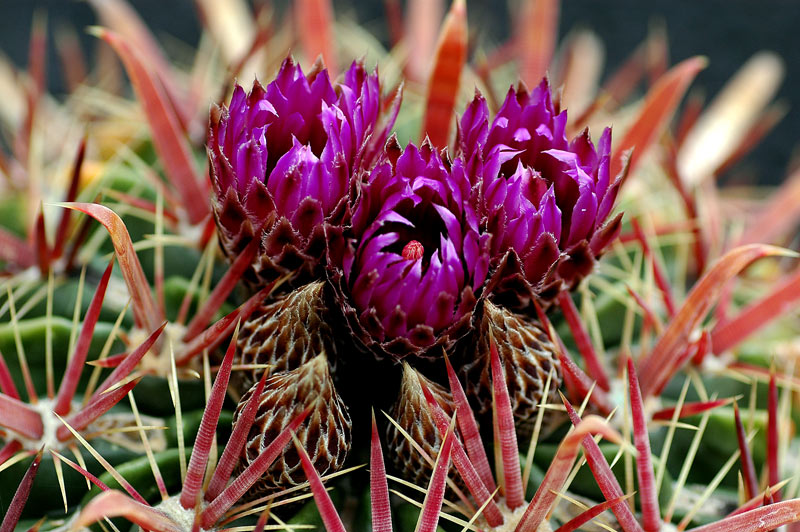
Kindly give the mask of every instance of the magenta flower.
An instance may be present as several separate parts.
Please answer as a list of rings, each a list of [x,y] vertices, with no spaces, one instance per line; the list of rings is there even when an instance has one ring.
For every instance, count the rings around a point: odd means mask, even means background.
[[[611,132],[607,127],[595,148],[587,130],[568,143],[565,133],[567,118],[566,111],[557,113],[552,103],[549,84],[544,80],[533,92],[511,88],[502,107],[490,125],[486,102],[479,94],[467,108],[459,124],[457,152],[468,160],[468,173],[480,190],[479,212],[486,231],[492,235],[491,247],[492,265],[497,267],[493,291],[513,296],[519,305],[525,306],[533,294],[548,300],[563,289],[572,289],[592,270],[594,263],[619,230],[620,215],[607,222],[621,181],[619,177],[612,182],[609,175]]]
[[[369,168],[382,147],[396,116],[396,109],[380,124],[382,101],[377,73],[368,74],[362,63],[355,62],[335,87],[330,82],[327,71],[318,65],[306,76],[290,58],[285,60],[275,80],[264,87],[257,81],[248,95],[241,86],[236,85],[229,107],[212,109],[208,139],[208,151],[212,181],[217,198],[214,209],[220,240],[229,258],[236,257],[254,237],[261,239],[261,246],[247,278],[252,284],[262,284],[286,273],[307,278],[319,276],[323,265],[320,259],[331,232],[338,233],[347,217],[347,200],[353,175],[360,170]]]
[[[467,332],[477,293],[484,283],[489,266],[488,235],[479,234],[477,217],[470,203],[470,185],[461,160],[445,161],[427,143],[418,148],[411,143],[401,154],[396,142],[387,146],[387,156],[372,172],[360,188],[360,194],[353,212],[352,237],[348,241],[340,274],[335,276],[344,313],[355,336],[368,348],[378,355],[388,354],[400,358],[409,354],[424,355],[426,350],[437,356],[442,351],[429,348],[440,345],[449,346]]]

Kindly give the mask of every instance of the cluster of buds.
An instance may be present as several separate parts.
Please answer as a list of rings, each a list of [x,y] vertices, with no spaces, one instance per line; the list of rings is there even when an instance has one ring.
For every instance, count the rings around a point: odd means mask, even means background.
[[[283,276],[288,288],[269,298],[243,327],[238,349],[241,363],[257,369],[241,382],[240,395],[265,371],[271,374],[264,396],[276,396],[269,383],[282,383],[311,360],[329,365],[334,382],[337,359],[358,352],[379,360],[432,361],[448,354],[467,382],[468,393],[481,412],[488,412],[487,389],[491,345],[497,345],[508,375],[514,413],[520,427],[530,423],[532,409],[540,399],[545,380],[552,379],[551,394],[555,394],[562,379],[555,350],[536,319],[534,301],[545,305],[561,292],[575,288],[619,230],[620,215],[608,221],[620,182],[609,175],[611,132],[605,130],[596,148],[586,131],[570,142],[565,136],[566,112],[555,110],[547,80],[530,93],[523,88],[510,90],[503,106],[491,122],[486,101],[478,94],[461,117],[454,154],[435,148],[429,140],[403,148],[390,133],[399,104],[399,93],[392,106],[383,99],[377,73],[370,74],[357,62],[334,85],[318,63],[307,76],[288,58],[274,81],[263,87],[257,81],[248,95],[237,85],[228,106],[212,110],[208,142],[211,175],[216,196],[214,211],[222,248],[231,260],[253,239],[260,239],[260,248],[246,278],[254,289]],[[326,418],[337,422],[320,430],[321,444],[338,465],[349,447],[350,415],[326,377]],[[402,401],[421,401],[402,386],[395,410],[403,411]],[[431,426],[428,445],[438,446],[438,432]],[[321,473],[339,466],[315,461]],[[265,434],[283,429],[264,425]],[[293,411],[296,405],[270,405]],[[286,464],[286,470],[296,470],[300,463]],[[312,394],[313,379],[303,389]]]
[[[253,239],[261,240],[261,248],[246,278],[254,285],[267,283],[282,275],[290,275],[299,281],[313,279],[322,273],[321,257],[333,232],[340,231],[348,219],[348,201],[353,175],[372,165],[394,121],[393,116],[384,123],[379,120],[382,103],[377,73],[369,74],[361,63],[354,63],[337,86],[332,85],[327,72],[318,62],[307,76],[296,63],[287,58],[275,79],[264,88],[257,80],[248,94],[237,84],[228,107],[212,108],[208,138],[208,153],[213,184],[217,197],[214,208],[220,242],[231,260]]]
[[[572,290],[592,269],[595,261],[620,230],[621,214],[608,221],[622,178],[611,179],[610,172],[611,129],[604,129],[596,148],[587,130],[569,142],[566,136],[567,112],[554,109],[549,85],[546,79],[530,93],[523,88],[510,89],[501,108],[490,124],[488,108],[484,99],[478,94],[468,107],[459,124],[457,151],[468,163],[469,172],[479,190],[478,206],[484,230],[492,235],[491,258],[496,285],[491,291],[506,304],[524,310],[535,297],[545,305],[563,290]]]

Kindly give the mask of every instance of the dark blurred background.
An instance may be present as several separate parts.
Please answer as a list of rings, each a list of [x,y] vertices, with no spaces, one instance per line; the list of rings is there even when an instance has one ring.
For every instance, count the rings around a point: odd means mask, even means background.
[[[800,0],[651,0],[647,2],[632,0],[566,0],[561,3],[560,26],[562,35],[579,25],[596,31],[606,48],[606,74],[611,73],[645,37],[651,23],[663,23],[668,31],[670,60],[673,64],[692,55],[703,54],[709,58],[710,64],[695,81],[694,86],[703,88],[708,98],[713,97],[726,80],[750,57],[759,50],[773,50],[785,60],[786,76],[777,97],[791,106],[785,118],[726,179],[737,181],[757,180],[763,183],[778,183],[785,174],[793,153],[800,142],[800,69],[800,49],[796,34],[800,20]],[[50,31],[64,21],[79,29],[96,22],[88,3],[68,0],[0,0],[0,49],[22,68],[26,64],[28,40],[34,10],[46,10]],[[199,36],[199,27],[192,0],[129,0],[158,37],[195,45]],[[468,0],[468,14],[472,28],[482,43],[489,45],[503,41],[511,26],[508,2]],[[336,12],[356,19],[377,35],[387,35],[381,0],[334,0]],[[51,91],[57,94],[65,90],[58,62],[50,60],[48,78]],[[87,51],[92,47],[92,37],[84,34],[82,38]],[[279,8],[287,2],[274,2]],[[56,56],[51,49],[49,58]]]

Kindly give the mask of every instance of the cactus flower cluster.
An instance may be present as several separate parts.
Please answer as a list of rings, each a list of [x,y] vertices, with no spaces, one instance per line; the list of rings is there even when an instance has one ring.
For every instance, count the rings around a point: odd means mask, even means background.
[[[485,100],[478,94],[462,114],[454,153],[435,147],[430,140],[404,147],[378,127],[382,99],[376,73],[367,74],[362,64],[354,63],[333,89],[327,71],[317,63],[308,76],[289,58],[266,88],[256,81],[248,94],[237,84],[228,106],[212,109],[208,140],[215,218],[222,246],[231,261],[252,239],[261,239],[249,279],[266,281],[284,274],[290,287],[273,296],[245,324],[240,342],[240,363],[268,366],[243,380],[237,392],[248,399],[262,371],[271,375],[263,401],[262,432],[270,435],[284,424],[269,411],[291,410],[310,401],[279,384],[312,363],[336,366],[361,352],[380,360],[417,362],[451,356],[468,382],[467,389],[482,415],[490,413],[489,354],[494,337],[510,379],[513,408],[519,427],[529,427],[545,381],[552,380],[552,400],[562,379],[555,348],[537,324],[533,301],[548,303],[562,291],[574,289],[619,231],[621,214],[607,223],[622,177],[610,178],[611,129],[604,130],[596,149],[586,130],[570,142],[566,137],[567,111],[556,113],[547,79],[531,92],[512,88],[499,112],[491,118]],[[349,408],[333,389],[333,381],[297,388],[298,394],[324,393],[329,399],[319,411],[321,438],[308,450],[322,473],[340,468],[351,444]],[[396,453],[405,470],[427,471],[417,454]],[[435,430],[428,430],[426,443],[437,449],[442,440]],[[401,391],[394,410],[409,411],[402,403],[411,399]],[[409,429],[418,422],[411,416],[399,416]],[[281,472],[300,470],[297,458]],[[244,462],[251,461],[265,441],[256,445]],[[406,445],[396,434],[391,439],[399,448]],[[338,324],[344,325],[344,334],[332,334]],[[327,375],[327,368],[311,372]]]
[[[120,528],[121,517],[144,529],[173,532],[307,528],[320,517],[327,532],[371,530],[565,532],[577,530],[763,532],[800,523],[800,483],[795,462],[796,327],[779,317],[800,300],[800,273],[794,252],[778,246],[797,243],[799,172],[765,201],[733,199],[714,182],[778,122],[782,108],[769,102],[782,74],[780,59],[768,53],[755,56],[707,110],[696,95],[681,101],[706,59],[697,56],[670,67],[664,35],[656,30],[601,87],[596,39],[584,28],[556,47],[558,1],[523,0],[513,10],[519,26],[505,44],[484,54],[472,40],[465,0],[417,2],[386,2],[391,52],[346,19],[334,20],[331,0],[297,0],[284,11],[259,2],[197,0],[204,37],[189,73],[180,72],[126,0],[88,0],[102,24],[89,30],[104,46],[90,69],[68,27],[53,41],[68,74],[69,96],[63,105],[46,95],[47,23],[37,16],[31,34],[29,73],[0,86],[0,288],[0,532]],[[369,458],[369,484],[359,467]],[[120,87],[129,81],[136,103]]]

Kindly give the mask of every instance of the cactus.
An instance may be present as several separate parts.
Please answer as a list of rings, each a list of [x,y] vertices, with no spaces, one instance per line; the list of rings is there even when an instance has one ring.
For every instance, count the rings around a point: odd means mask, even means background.
[[[393,49],[384,51],[364,29],[335,15],[329,0],[303,0],[284,15],[239,0],[195,2],[206,33],[190,73],[170,63],[157,40],[125,0],[91,0],[101,25],[90,29],[104,51],[120,61],[133,92],[119,92],[120,73],[100,58],[57,104],[45,96],[46,23],[34,20],[28,81],[11,88],[24,104],[21,121],[1,124],[13,140],[0,155],[3,192],[0,208],[0,530],[76,530],[135,525],[148,530],[258,530],[323,527],[327,530],[515,530],[523,532],[604,528],[629,532],[669,529],[764,531],[800,522],[800,481],[794,471],[795,330],[783,317],[800,298],[796,253],[782,247],[798,229],[797,172],[771,196],[755,190],[745,207],[711,179],[738,161],[780,117],[780,107],[768,103],[782,71],[778,57],[757,54],[708,108],[685,93],[706,60],[696,56],[668,68],[664,35],[654,31],[602,89],[571,62],[597,61],[591,34],[579,31],[562,44],[555,64],[557,2],[524,1],[515,39],[484,56],[471,50],[467,3],[454,0],[440,27],[422,23],[436,3],[410,2],[408,22],[387,2]],[[55,43],[71,72],[82,64],[65,29]],[[642,99],[631,91],[648,75],[652,81]],[[405,46],[419,47],[399,66]],[[762,93],[736,90],[751,83]]]

